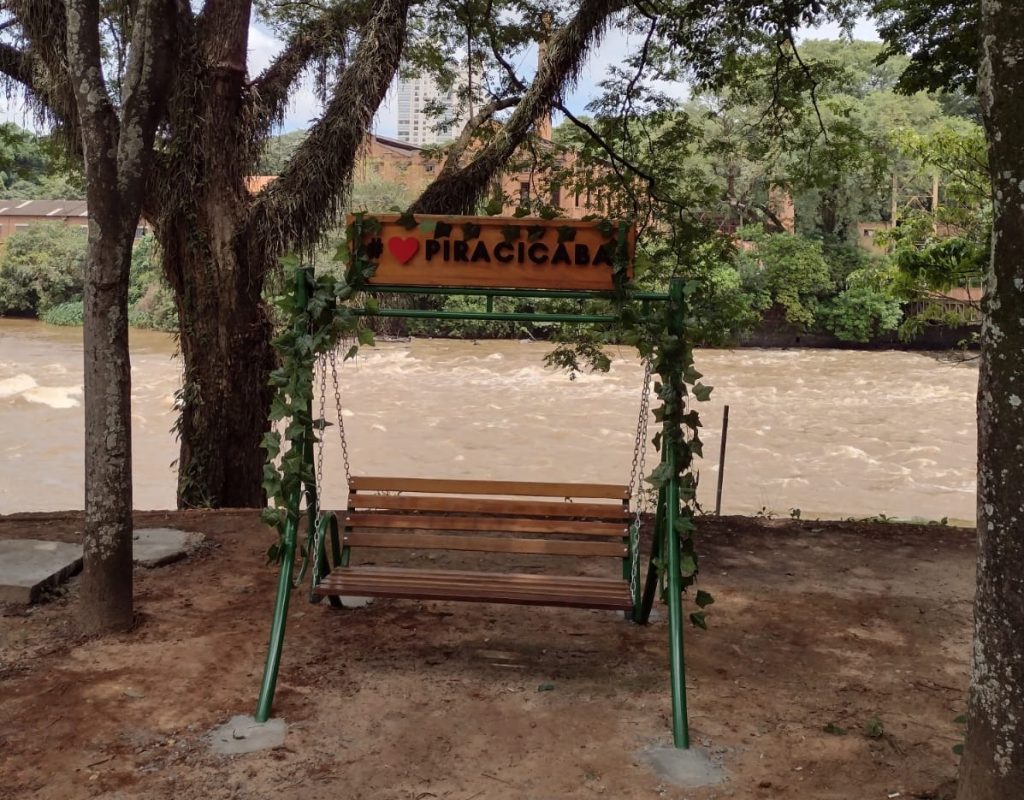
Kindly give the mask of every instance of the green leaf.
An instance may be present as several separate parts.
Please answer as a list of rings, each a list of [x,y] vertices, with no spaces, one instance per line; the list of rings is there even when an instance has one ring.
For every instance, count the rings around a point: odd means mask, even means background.
[[[704,402],[709,400],[713,388],[700,383],[693,386],[693,393],[698,401]]]
[[[501,228],[503,239],[507,242],[511,242],[519,240],[523,229],[517,225],[506,225]]]
[[[346,361],[356,356],[358,352],[359,348],[359,344],[353,344],[349,349],[344,356],[343,361]]]
[[[272,460],[277,457],[280,451],[280,435],[275,431],[270,431],[264,434],[261,444],[261,447],[266,450],[268,459]]]
[[[830,722],[823,727],[823,731],[828,734],[838,736],[842,736],[847,734],[847,730],[838,726],[834,723]]]
[[[680,561],[680,570],[684,576],[689,576],[695,574],[697,571],[697,565],[695,557],[691,554],[683,554]]]
[[[366,298],[365,303],[365,309],[368,313],[372,314],[376,314],[379,310],[379,300],[376,298],[371,296]]]
[[[449,222],[437,221],[433,233],[433,238],[435,239],[449,237],[451,234],[453,227]]]
[[[706,631],[708,627],[706,620],[706,614],[703,612],[692,612],[689,616],[691,623],[694,627],[698,627]]]
[[[953,720],[955,724],[965,725],[967,722],[967,717],[966,713],[958,716]]]
[[[540,240],[544,235],[547,229],[544,226],[538,225],[527,226],[527,238],[529,242],[535,242]]]
[[[615,231],[615,228],[609,220],[603,219],[594,226],[606,239],[612,237]]]
[[[697,529],[692,519],[687,515],[680,515],[675,521],[675,530],[686,538]]]
[[[959,756],[962,756],[964,752],[964,743],[959,743],[951,747],[953,753]]]
[[[557,230],[558,236],[557,241],[560,243],[575,241],[577,233],[577,228],[570,226],[560,226]]]
[[[461,227],[463,234],[464,240],[471,240],[479,238],[481,231],[481,225],[474,223],[464,223]]]
[[[655,488],[660,488],[668,482],[671,476],[671,468],[667,462],[662,462],[644,479]]]
[[[529,216],[530,212],[530,208],[523,206],[519,206],[513,213],[513,217],[518,218],[523,218]]]
[[[267,507],[261,511],[261,521],[272,527],[276,527],[279,523],[283,521],[284,514],[279,508]]]
[[[548,220],[555,219],[561,215],[559,210],[549,207],[545,207],[540,210],[538,215],[543,219]]]
[[[410,211],[406,211],[401,214],[396,222],[401,226],[407,230],[410,230],[417,227],[418,223],[414,215]]]
[[[537,692],[547,692],[552,691],[556,688],[554,683],[541,683],[537,688]]]
[[[695,597],[695,604],[702,609],[713,604],[714,600],[713,596],[709,593],[703,590],[698,590]]]
[[[361,328],[357,334],[357,339],[360,345],[373,346],[374,344],[374,334],[372,330],[368,328]]]

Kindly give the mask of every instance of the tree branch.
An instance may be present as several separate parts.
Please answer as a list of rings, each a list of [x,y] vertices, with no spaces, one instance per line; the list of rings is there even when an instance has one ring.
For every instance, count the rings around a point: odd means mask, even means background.
[[[140,0],[133,23],[122,85],[121,116],[117,158],[118,190],[133,205],[141,205],[141,196],[146,179],[157,126],[165,113],[170,71],[170,58],[177,5],[185,5],[188,0]]]
[[[249,248],[263,251],[254,263],[266,260],[266,252],[281,253],[289,249],[310,250],[319,242],[326,223],[336,218],[350,185],[357,158],[371,123],[399,66],[405,42],[409,0],[378,0],[372,17],[365,27],[351,63],[341,75],[323,115],[289,161],[283,174],[259,195],[252,208],[248,228]]]
[[[21,50],[11,45],[4,43],[0,43],[0,72],[23,85],[32,93],[38,93],[37,84],[35,80],[33,59],[30,52]]]
[[[260,131],[266,132],[282,119],[293,87],[307,65],[315,59],[335,54],[344,54],[352,19],[337,8],[330,8],[313,21],[297,29],[283,49],[274,60],[248,87],[244,113]]]
[[[487,121],[497,112],[517,105],[520,101],[521,97],[510,97],[501,99],[495,98],[485,105],[466,123],[457,139],[449,148],[444,165],[438,176],[439,180],[457,171],[462,156],[472,143],[474,136]]]
[[[549,49],[531,85],[502,129],[467,166],[445,176],[439,176],[421,195],[411,208],[414,213],[471,213],[483,193],[504,165],[523,141],[536,121],[558,101],[564,88],[575,80],[591,47],[598,42],[611,15],[627,6],[626,0],[582,0],[576,16],[552,38]]]
[[[64,136],[75,151],[80,151],[77,104],[67,67],[65,52],[67,33],[67,16],[65,4],[60,0],[6,0],[5,7],[14,15],[27,45],[20,49],[5,45],[9,50],[4,59],[6,66],[0,68],[3,72],[24,85],[32,100],[43,116],[51,117],[60,124]],[[8,71],[7,67],[16,70],[17,74]],[[20,52],[22,57],[14,56]]]
[[[102,53],[99,35],[100,14],[98,0],[68,0],[66,38],[68,74],[75,95],[81,132],[87,179],[87,190],[90,206],[116,209],[120,207],[116,159],[110,156],[118,150],[119,128],[117,116],[103,76],[102,65]],[[106,202],[95,202],[107,194],[111,196]],[[111,216],[115,221],[120,216],[116,210]],[[99,220],[100,226],[104,225],[108,220]]]

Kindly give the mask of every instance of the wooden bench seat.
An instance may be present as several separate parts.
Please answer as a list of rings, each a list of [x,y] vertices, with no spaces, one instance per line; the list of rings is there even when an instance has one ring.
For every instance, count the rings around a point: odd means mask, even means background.
[[[357,566],[341,568],[330,573],[315,590],[322,596],[341,595],[436,600],[503,603],[510,604],[588,608],[629,611],[632,607],[628,583],[620,578],[572,577],[562,575],[425,570],[390,567]]]
[[[361,477],[352,477],[347,511],[339,514],[341,552],[335,556],[334,566],[314,590],[316,595],[335,598],[339,595],[505,603],[630,611],[633,605],[628,582],[630,516],[627,489],[622,485]],[[617,558],[624,566],[614,576],[598,577],[575,575],[418,569],[350,564],[353,554],[369,549],[472,551],[497,554]]]

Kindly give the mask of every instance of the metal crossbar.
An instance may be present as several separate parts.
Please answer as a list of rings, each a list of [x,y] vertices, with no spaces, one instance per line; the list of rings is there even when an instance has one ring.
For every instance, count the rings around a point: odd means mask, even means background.
[[[399,285],[374,285],[366,286],[365,291],[377,293],[454,296],[509,297],[546,299],[614,299],[614,292],[595,290],[508,289],[479,287],[464,287],[460,288]],[[669,301],[669,293],[639,291],[627,293],[630,299],[641,301]]]

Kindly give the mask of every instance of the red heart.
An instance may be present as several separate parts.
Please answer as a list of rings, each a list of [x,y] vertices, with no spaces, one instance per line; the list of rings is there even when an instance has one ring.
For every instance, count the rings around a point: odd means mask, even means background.
[[[390,253],[398,260],[400,264],[405,264],[415,256],[419,248],[419,240],[412,237],[403,238],[397,237],[390,237],[387,241],[387,247]]]

